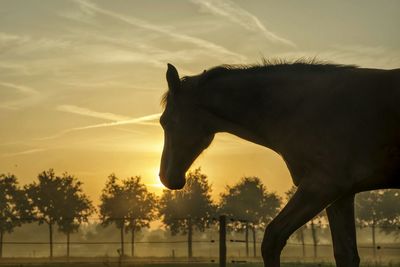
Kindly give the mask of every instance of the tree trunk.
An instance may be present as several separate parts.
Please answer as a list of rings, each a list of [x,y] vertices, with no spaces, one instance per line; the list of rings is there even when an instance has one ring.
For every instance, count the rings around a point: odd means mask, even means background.
[[[52,228],[53,224],[54,223],[49,222],[51,223],[48,223],[49,229],[49,237],[50,253],[50,259],[54,258],[53,257],[53,226]]]
[[[0,258],[4,257],[3,256],[3,240],[4,232],[2,231],[0,231]]]
[[[135,228],[133,223],[131,231],[131,257],[134,257],[134,251],[135,235]]]
[[[125,255],[124,250],[124,226],[123,223],[120,229],[120,237],[121,245],[120,256],[123,257]]]
[[[67,257],[69,260],[70,252],[70,232],[68,231],[66,235],[67,235]]]
[[[249,257],[249,225],[250,224],[246,223],[245,230],[245,235],[246,251],[246,257]]]
[[[299,229],[300,233],[300,237],[302,246],[303,258],[307,257],[306,256],[305,242],[304,235],[304,228],[302,227]]]
[[[254,257],[258,256],[256,254],[256,229],[254,224],[252,228],[253,236],[253,253]]]
[[[192,246],[192,221],[190,217],[188,219],[188,257],[189,259],[193,257]]]
[[[314,257],[316,260],[317,256],[317,235],[314,222],[315,221],[311,220],[311,227],[313,243],[314,253]]]
[[[376,224],[375,226],[375,221],[373,221],[371,231],[372,229],[372,238],[373,254],[374,259],[376,256],[376,243],[375,228]]]

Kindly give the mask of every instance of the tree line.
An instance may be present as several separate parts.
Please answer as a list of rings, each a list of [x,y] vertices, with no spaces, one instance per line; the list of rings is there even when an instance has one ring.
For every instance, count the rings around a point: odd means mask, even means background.
[[[216,223],[216,218],[222,213],[231,219],[227,230],[243,232],[245,237],[246,256],[249,256],[249,236],[251,231],[253,246],[253,255],[256,256],[256,230],[264,227],[276,216],[285,201],[274,192],[269,192],[258,177],[244,177],[237,183],[231,186],[226,186],[225,190],[219,197],[218,204],[213,201],[211,196],[212,190],[207,176],[198,168],[188,173],[186,186],[180,191],[164,190],[160,197],[149,191],[139,175],[120,180],[115,174],[110,174],[100,195],[100,205],[96,208],[83,190],[81,181],[73,175],[66,173],[58,175],[51,169],[39,173],[36,181],[20,187],[14,174],[0,174],[0,256],[2,258],[3,238],[6,233],[12,233],[15,227],[34,222],[48,225],[49,241],[49,257],[53,258],[53,232],[56,228],[66,236],[66,256],[70,255],[70,235],[78,230],[81,224],[89,222],[91,217],[97,214],[103,227],[114,225],[120,233],[120,255],[126,255],[124,244],[124,233],[130,233],[130,255],[135,256],[135,234],[148,227],[152,221],[159,220],[173,235],[182,234],[187,235],[188,258],[193,257],[193,230],[202,232]],[[379,190],[359,194],[356,200],[356,218],[359,225],[371,227],[372,240],[375,254],[375,232],[377,227],[386,232],[399,234],[400,208],[398,201],[400,197],[400,190]],[[315,257],[317,253],[318,236],[315,229],[317,225],[327,221],[325,212],[321,212],[307,224],[311,230]],[[293,236],[302,243],[304,257],[305,251],[304,232],[306,225],[294,232]],[[297,188],[293,187],[286,193],[286,200],[290,199]]]

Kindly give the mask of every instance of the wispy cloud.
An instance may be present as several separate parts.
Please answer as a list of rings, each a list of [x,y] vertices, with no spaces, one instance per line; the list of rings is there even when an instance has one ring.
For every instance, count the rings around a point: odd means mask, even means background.
[[[0,80],[0,86],[15,89],[20,92],[23,93],[31,95],[34,95],[39,93],[38,91],[30,87],[7,82],[1,82]]]
[[[33,36],[25,35],[21,35],[9,34],[4,32],[0,32],[0,52],[8,52],[14,50],[20,53],[30,53],[33,51],[38,51],[43,50],[47,51],[51,49],[57,49],[69,47],[71,45],[71,41],[58,38],[44,38],[46,37],[34,38]]]
[[[6,33],[4,32],[0,32],[0,51],[3,52],[7,52],[7,50],[12,49],[12,48],[26,43],[29,41],[29,37]]]
[[[159,125],[151,121],[158,120],[161,115],[161,113],[157,113],[155,114],[147,115],[140,117],[123,120],[108,122],[104,123],[96,124],[80,127],[71,128],[66,130],[64,130],[54,135],[46,137],[40,138],[35,139],[37,140],[45,140],[58,138],[64,135],[72,132],[92,129],[101,128],[120,126],[135,124],[144,125],[152,125],[150,126]]]
[[[23,75],[31,75],[31,74],[30,70],[29,72],[26,66],[22,64],[16,64],[13,62],[0,62],[0,69],[4,69],[2,71],[2,76],[6,76],[5,73],[8,73],[8,75],[12,74]]]
[[[12,110],[16,110],[21,108],[27,106],[37,103],[43,97],[40,93],[40,92],[33,88],[28,86],[13,83],[7,82],[1,82],[0,80],[0,87],[12,89],[17,92],[23,94],[23,96],[16,100],[14,100],[4,101],[0,103],[0,108]],[[11,95],[15,92],[11,92],[11,94],[9,93],[6,95]]]
[[[104,119],[114,121],[120,121],[129,120],[130,118],[126,116],[116,114],[107,112],[100,112],[91,110],[87,108],[80,107],[72,105],[61,105],[56,108],[56,109],[60,111],[76,114],[91,117],[102,119]]]
[[[204,56],[211,56],[226,60],[226,55],[218,53],[211,53],[207,50],[200,47],[187,49],[181,49],[177,51],[172,51],[167,49],[155,47],[158,45],[156,44],[151,44],[154,34],[152,33],[140,37],[140,41],[137,40],[137,37],[129,36],[123,38],[112,36],[104,32],[85,31],[74,29],[68,30],[80,40],[84,37],[91,41],[97,41],[97,45],[89,45],[84,56],[97,63],[104,63],[108,64],[113,63],[142,63],[159,68],[165,69],[166,62],[178,62],[183,63],[194,62],[198,59],[204,58]],[[241,60],[245,57],[234,57],[237,61]],[[181,69],[186,73],[191,73],[189,70]]]
[[[74,128],[74,130],[82,130],[98,128],[109,127],[126,125],[133,124],[137,124],[152,125],[154,124],[149,124],[149,122],[159,119],[161,115],[161,113],[155,113],[157,114],[153,114],[140,117],[136,118],[132,118],[130,119],[112,122],[92,125],[82,127]]]
[[[206,40],[204,39],[177,32],[176,29],[170,29],[172,28],[153,24],[144,20],[138,18],[126,16],[101,7],[89,1],[79,0],[75,0],[80,6],[84,11],[86,15],[94,16],[94,14],[101,14],[125,23],[129,25],[133,26],[167,36],[174,39],[178,41],[189,43],[196,46],[217,54],[228,55],[236,58],[243,61],[246,57],[238,53],[232,51],[222,46]],[[79,19],[79,16],[75,16],[74,19]],[[82,22],[86,22],[85,20]]]
[[[2,155],[2,157],[10,157],[23,155],[27,155],[36,153],[45,151],[48,149],[42,148],[34,148],[36,149],[31,149],[18,152],[12,153],[7,153]]]
[[[372,56],[381,56],[388,52],[384,47],[380,46],[369,46],[357,44],[354,44],[350,45],[332,45],[333,48],[339,51],[346,52],[348,52],[356,54]]]
[[[379,46],[378,47],[355,44],[351,45],[341,45],[337,44],[329,47],[325,50],[300,51],[284,53],[275,55],[279,58],[284,58],[290,60],[295,60],[301,58],[314,58],[336,63],[357,65],[362,67],[392,69],[393,68],[398,68],[400,61],[400,55],[396,50],[392,50]]]
[[[231,1],[227,0],[191,0],[194,4],[198,5],[205,10],[213,14],[224,17],[234,23],[238,24],[246,29],[254,32],[258,31],[262,33],[268,40],[274,43],[278,43],[293,47],[297,46],[291,41],[285,38],[279,36],[275,33],[266,28],[260,20],[254,15]]]

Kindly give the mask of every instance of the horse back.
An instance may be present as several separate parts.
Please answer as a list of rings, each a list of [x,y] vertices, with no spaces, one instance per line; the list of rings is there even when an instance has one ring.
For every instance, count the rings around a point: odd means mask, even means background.
[[[319,169],[323,172],[330,173],[342,186],[347,185],[355,192],[380,188],[400,188],[400,69],[384,70],[355,68],[335,73],[330,73],[307,78],[312,82],[304,83],[304,88],[298,88],[305,100],[300,102],[302,106],[296,109],[296,113],[285,120],[287,125],[286,130],[292,129],[292,133],[286,134],[281,132],[284,144],[282,153],[292,174],[294,181],[298,184],[314,169]]]

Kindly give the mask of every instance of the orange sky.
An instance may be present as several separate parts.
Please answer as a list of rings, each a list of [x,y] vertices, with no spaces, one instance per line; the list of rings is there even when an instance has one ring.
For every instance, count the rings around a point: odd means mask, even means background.
[[[157,174],[162,145],[162,130],[155,119],[162,110],[159,104],[162,93],[166,90],[165,74],[167,62],[173,63],[183,75],[192,75],[212,66],[226,63],[243,64],[260,62],[261,57],[294,59],[301,57],[314,57],[339,63],[357,64],[364,67],[394,68],[400,66],[399,1],[301,1],[291,2],[215,0],[165,1],[23,1],[0,1],[0,173],[16,173],[22,185],[33,181],[39,172],[53,167],[57,173],[68,171],[83,180],[86,192],[96,201],[108,175],[113,172],[122,178],[140,174],[153,191],[160,192]],[[209,148],[193,166],[201,166],[203,171],[208,174],[216,197],[229,184],[235,183],[244,175],[261,177],[268,189],[281,194],[291,186],[291,179],[284,163],[274,152],[225,134],[220,134]]]

